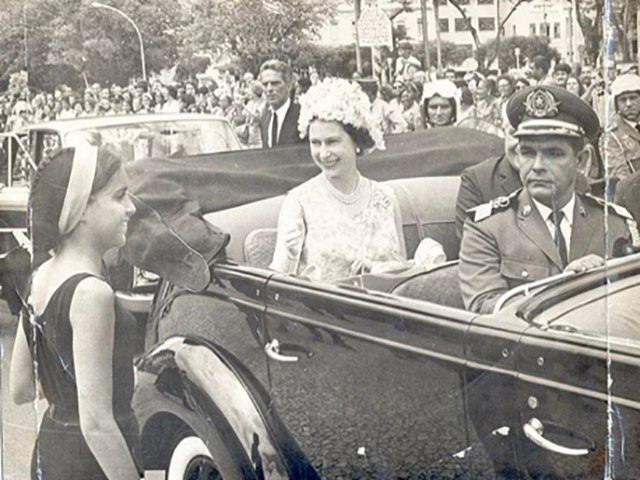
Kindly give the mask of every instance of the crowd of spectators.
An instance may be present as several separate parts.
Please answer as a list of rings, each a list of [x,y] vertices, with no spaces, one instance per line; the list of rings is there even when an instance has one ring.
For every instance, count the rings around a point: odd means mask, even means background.
[[[208,78],[167,85],[156,79],[138,82],[125,87],[114,84],[108,87],[95,82],[81,91],[75,91],[65,86],[59,86],[52,92],[32,92],[25,88],[0,94],[0,130],[23,132],[29,124],[60,119],[122,114],[141,114],[159,112],[186,112],[215,114],[227,118],[244,144],[250,147],[261,147],[259,119],[265,106],[264,87],[254,73],[248,72],[241,76],[225,72],[216,79]],[[385,134],[400,133],[434,127],[425,116],[425,85],[436,80],[449,80],[456,88],[456,124],[471,119],[501,129],[503,106],[513,93],[533,84],[553,84],[561,86],[590,103],[604,122],[605,102],[605,75],[612,81],[616,74],[615,66],[606,68],[604,76],[600,71],[569,66],[565,63],[558,63],[552,68],[550,59],[540,56],[530,59],[525,69],[504,74],[484,76],[477,72],[458,72],[452,69],[429,73],[421,70],[420,62],[411,53],[410,45],[401,44],[395,66],[395,72],[389,82],[367,85],[361,78],[361,86],[371,95],[375,115],[379,116]],[[316,72],[296,78],[295,94],[305,91],[320,78]],[[472,122],[467,126],[479,125]]]

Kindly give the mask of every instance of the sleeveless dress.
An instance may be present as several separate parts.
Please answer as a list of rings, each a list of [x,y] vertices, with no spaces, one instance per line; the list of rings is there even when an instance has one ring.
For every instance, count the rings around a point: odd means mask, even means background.
[[[22,327],[25,331],[32,356],[37,366],[37,376],[49,406],[42,421],[32,458],[31,473],[32,479],[45,480],[90,480],[107,478],[86,443],[79,427],[78,401],[73,352],[73,334],[69,315],[72,298],[78,284],[84,279],[93,275],[81,272],[66,279],[52,295],[44,311],[30,323],[27,314],[23,318]],[[135,453],[138,448],[138,426],[131,408],[134,383],[133,357],[135,349],[136,320],[116,303],[113,355],[113,410],[116,422],[122,433],[135,460]]]
[[[271,268],[315,280],[332,281],[355,275],[351,267],[357,259],[380,263],[394,261],[402,263],[406,261],[401,251],[395,216],[397,201],[391,188],[371,180],[371,198],[369,204],[356,215],[351,215],[336,202],[331,193],[323,184],[324,180],[321,174],[289,191],[287,201],[299,202],[302,213],[302,219],[290,218],[281,218],[278,225],[286,230],[301,220],[304,233],[300,254],[295,265],[287,265],[286,238],[279,232]]]

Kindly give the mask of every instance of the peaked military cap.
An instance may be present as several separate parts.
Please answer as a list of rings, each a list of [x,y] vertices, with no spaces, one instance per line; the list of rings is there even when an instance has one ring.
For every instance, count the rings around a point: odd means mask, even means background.
[[[594,110],[585,102],[575,95],[560,87],[544,85],[539,85],[525,88],[511,96],[506,107],[506,111],[510,124],[516,129],[514,136],[547,135],[554,135],[574,137],[592,137],[598,132],[600,125],[598,117]]]

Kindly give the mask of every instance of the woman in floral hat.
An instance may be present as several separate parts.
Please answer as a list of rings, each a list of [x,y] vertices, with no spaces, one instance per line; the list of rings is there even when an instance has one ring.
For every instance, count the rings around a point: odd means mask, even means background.
[[[375,148],[384,149],[382,133],[371,117],[370,101],[358,84],[342,79],[328,78],[310,88],[308,92],[300,97],[301,110],[298,126],[301,137],[308,137],[312,159],[321,171],[317,176],[290,191],[284,200],[279,217],[276,247],[271,269],[317,280],[331,281],[368,272],[378,272],[396,268],[406,264],[406,255],[399,206],[391,188],[361,176],[357,167],[357,159]]]

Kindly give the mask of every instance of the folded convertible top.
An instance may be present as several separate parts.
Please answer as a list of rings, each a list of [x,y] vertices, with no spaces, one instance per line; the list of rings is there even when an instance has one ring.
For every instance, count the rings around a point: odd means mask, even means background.
[[[209,266],[212,259],[222,251],[228,242],[228,235],[204,221],[201,214],[225,209],[282,194],[317,174],[319,170],[311,160],[307,143],[273,149],[255,149],[179,158],[151,158],[128,163],[127,168],[130,178],[130,187],[137,210],[130,222],[125,255],[129,262],[143,269],[156,273],[177,285],[196,291],[205,288],[209,281]],[[366,177],[381,181],[409,177],[459,175],[464,168],[503,152],[505,140],[476,130],[452,127],[391,136],[386,139],[388,149],[363,156],[358,161],[359,170]]]

